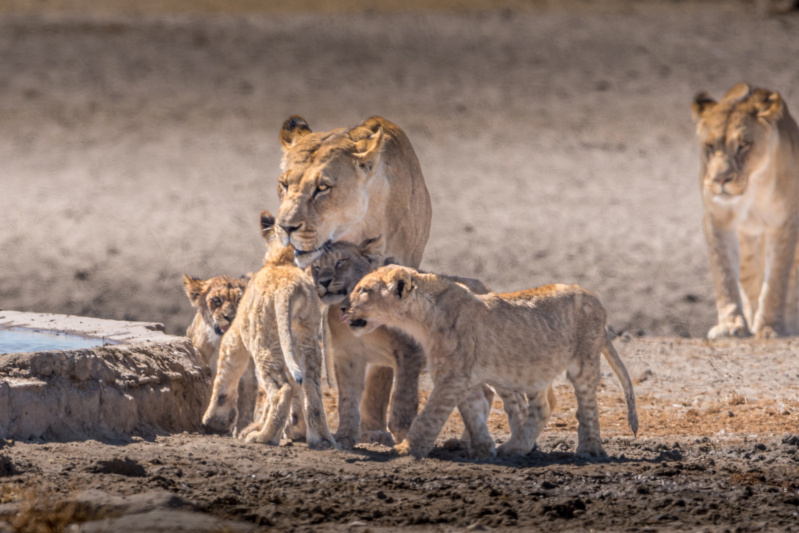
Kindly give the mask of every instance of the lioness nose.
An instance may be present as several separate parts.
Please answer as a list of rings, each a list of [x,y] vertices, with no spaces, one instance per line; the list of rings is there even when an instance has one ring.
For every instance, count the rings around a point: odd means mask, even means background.
[[[320,284],[325,288],[328,288],[332,280],[333,279],[327,279],[325,280],[320,280]]]
[[[295,226],[292,226],[280,225],[281,229],[288,235],[295,231],[301,227],[299,225]]]

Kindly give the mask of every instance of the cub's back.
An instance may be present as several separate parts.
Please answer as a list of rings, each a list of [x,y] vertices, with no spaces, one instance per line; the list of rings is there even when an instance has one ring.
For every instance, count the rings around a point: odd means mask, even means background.
[[[572,323],[581,327],[600,326],[604,329],[607,317],[605,310],[596,296],[591,292],[578,285],[554,284],[550,284],[542,286],[514,292],[483,296],[490,308],[495,308],[501,313],[523,314],[550,320],[557,318],[559,323]]]

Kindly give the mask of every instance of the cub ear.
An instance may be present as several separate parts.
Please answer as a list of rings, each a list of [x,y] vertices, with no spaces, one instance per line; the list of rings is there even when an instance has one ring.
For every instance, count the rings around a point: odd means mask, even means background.
[[[282,125],[279,137],[282,146],[285,152],[301,137],[312,132],[306,120],[302,117],[298,115],[293,115],[286,120]]]
[[[275,224],[275,217],[267,210],[265,210],[260,213],[260,222],[261,234],[263,238],[269,240],[273,229]]]
[[[380,266],[393,265],[399,265],[399,262],[393,256],[389,256],[384,259],[382,265]]]
[[[381,234],[379,236],[362,241],[359,247],[361,255],[366,258],[368,262],[374,266],[378,265],[383,255],[385,247],[385,241]]]
[[[758,118],[763,119],[769,122],[774,123],[782,117],[785,106],[781,97],[777,92],[771,92],[761,100],[758,100],[756,104]]]
[[[185,274],[183,276],[183,282],[185,291],[191,303],[195,307],[199,307],[201,303],[202,295],[206,292],[207,286],[206,282],[196,277],[191,277]]]
[[[397,298],[401,300],[407,297],[408,295],[414,288],[412,280],[412,276],[410,272],[404,269],[399,271],[398,278],[395,285],[395,291]]]
[[[695,121],[699,121],[704,113],[714,107],[718,103],[710,97],[706,92],[703,91],[696,94],[692,103],[692,116]]]
[[[374,169],[379,160],[383,145],[385,136],[383,128],[378,126],[376,131],[369,135],[355,142],[355,151],[353,155],[357,163],[362,169],[368,173]]]

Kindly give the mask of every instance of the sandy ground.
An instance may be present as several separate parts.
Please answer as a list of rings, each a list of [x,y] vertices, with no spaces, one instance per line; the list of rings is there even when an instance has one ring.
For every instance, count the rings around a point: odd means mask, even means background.
[[[292,113],[303,114],[315,130],[350,125],[377,113],[403,126],[417,150],[433,201],[433,227],[422,267],[480,278],[497,290],[514,290],[554,281],[579,283],[595,291],[607,306],[612,328],[632,334],[617,342],[637,384],[643,429],[635,441],[625,431],[619,390],[607,376],[602,392],[603,430],[612,460],[582,465],[573,455],[575,433],[570,389],[559,384],[560,409],[542,438],[541,451],[513,461],[477,463],[441,448],[428,460],[391,459],[387,449],[369,445],[356,452],[309,452],[302,444],[276,449],[244,446],[228,438],[177,435],[120,443],[13,443],[0,449],[0,503],[64,498],[91,487],[122,496],[162,488],[185,499],[186,507],[243,524],[304,529],[389,528],[416,524],[416,528],[517,527],[620,529],[799,529],[796,341],[709,343],[698,340],[714,322],[715,312],[700,222],[698,151],[689,111],[692,95],[702,88],[718,96],[740,80],[779,90],[792,109],[799,107],[799,19],[796,14],[762,17],[750,2],[504,2],[503,9],[431,10],[391,8],[321,13],[260,9],[185,12],[153,9],[92,12],[4,0],[0,14],[0,308],[162,322],[170,333],[184,332],[193,314],[179,282],[182,272],[203,276],[244,273],[258,267],[263,251],[255,220],[263,208],[276,210],[280,123]],[[98,461],[126,456],[140,468],[97,467]],[[506,432],[498,406],[491,426],[500,440]],[[442,437],[458,434],[455,420]]]

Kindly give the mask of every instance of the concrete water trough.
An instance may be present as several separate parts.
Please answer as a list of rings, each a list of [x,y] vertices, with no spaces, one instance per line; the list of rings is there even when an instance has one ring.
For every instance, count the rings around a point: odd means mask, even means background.
[[[210,375],[187,338],[164,334],[162,324],[116,321],[74,316],[4,311],[0,311],[0,352],[5,341],[15,353],[0,353],[0,439],[26,439],[71,440],[88,438],[102,440],[199,430],[201,417],[210,396]]]

